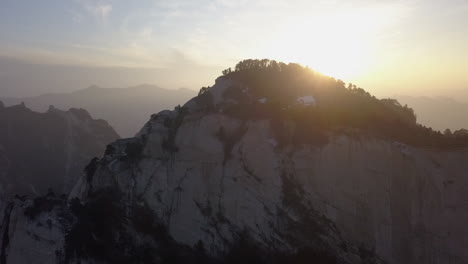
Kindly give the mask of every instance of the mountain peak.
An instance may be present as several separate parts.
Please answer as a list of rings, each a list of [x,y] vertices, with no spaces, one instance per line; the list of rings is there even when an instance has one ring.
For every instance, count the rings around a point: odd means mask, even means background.
[[[420,259],[441,258],[450,251],[457,256],[462,256],[464,249],[419,252],[420,234],[451,233],[447,237],[435,238],[442,244],[462,239],[463,234],[449,231],[465,225],[463,210],[453,210],[455,225],[445,226],[433,223],[445,223],[449,217],[443,213],[447,208],[440,199],[435,207],[427,207],[423,201],[461,194],[463,187],[453,188],[454,181],[459,186],[468,186],[464,174],[451,174],[454,165],[460,172],[466,170],[466,164],[456,162],[466,156],[466,149],[451,149],[467,138],[441,135],[417,124],[413,112],[392,99],[378,99],[361,89],[296,65],[286,66],[277,63],[282,69],[242,68],[218,78],[212,87],[203,87],[197,96],[182,106],[154,114],[137,136],[110,144],[103,158],[95,161],[85,180],[76,189],[72,197],[91,199],[98,193],[112,191],[120,194],[117,204],[134,204],[117,210],[133,217],[132,209],[151,212],[146,226],[164,226],[172,239],[185,246],[190,254],[198,254],[200,249],[207,255],[227,262],[242,252],[254,252],[238,262],[246,262],[260,255],[264,263],[292,263],[316,261],[323,263],[416,263]],[[462,207],[462,201],[454,200],[449,206]],[[119,235],[107,238],[110,245],[117,241]],[[126,238],[133,231],[121,231]],[[409,252],[399,252],[402,244]],[[418,215],[407,212],[424,212]],[[409,232],[400,232],[402,227]]]
[[[16,233],[10,252],[24,252],[22,247],[35,238],[28,234],[37,233],[47,238],[37,242],[62,259],[79,262],[84,259],[103,262],[150,263],[168,262],[181,263],[272,263],[326,263],[365,264],[428,263],[435,259],[443,262],[466,259],[465,232],[459,232],[466,224],[465,200],[461,198],[468,185],[466,155],[467,135],[440,134],[418,125],[413,111],[391,99],[377,99],[362,89],[314,72],[307,68],[262,60],[246,62],[218,78],[212,87],[203,87],[197,96],[180,106],[154,114],[136,137],[118,140],[107,146],[103,156],[92,160],[69,196],[69,202],[50,195],[38,198],[25,209],[24,215],[36,220],[21,234]],[[54,225],[46,223],[44,219],[59,219]],[[26,260],[31,255],[12,255]]]
[[[361,134],[421,147],[446,148],[468,148],[468,136],[448,137],[439,132],[423,126],[416,122],[416,116],[413,110],[407,106],[403,106],[395,99],[379,99],[353,84],[346,85],[343,81],[329,77],[297,64],[286,64],[279,62],[267,60],[245,60],[236,65],[235,70],[230,69],[223,71],[224,75],[218,78],[213,87],[204,87],[200,90],[199,95],[185,105],[190,111],[213,112],[220,113],[245,120],[256,120],[263,119],[278,120],[282,124],[287,123],[294,124],[295,130],[304,135],[314,135],[321,138],[328,138],[330,133],[338,131],[357,131]],[[289,140],[303,140],[293,138]]]

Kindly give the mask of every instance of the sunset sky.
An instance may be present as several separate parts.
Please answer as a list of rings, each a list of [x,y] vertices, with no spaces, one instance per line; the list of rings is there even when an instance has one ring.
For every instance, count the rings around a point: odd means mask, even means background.
[[[5,62],[0,63],[0,92],[14,96],[16,92],[6,86],[20,76],[17,69],[27,68],[21,78],[25,78],[23,86],[36,83],[33,78],[44,79],[33,71],[48,69],[56,73],[58,68],[81,69],[77,74],[90,69],[104,70],[117,69],[122,72],[117,79],[110,72],[102,78],[85,76],[75,86],[96,84],[111,86],[121,86],[152,83],[172,88],[186,87],[194,89],[211,84],[222,69],[235,65],[237,61],[248,58],[267,58],[303,64],[326,74],[354,83],[378,95],[406,94],[415,95],[442,95],[453,96],[460,91],[468,91],[468,0],[438,1],[434,0],[380,1],[367,0],[351,1],[300,0],[296,1],[262,0],[253,1],[239,0],[198,1],[190,0],[93,1],[89,0],[0,0],[0,55]],[[66,84],[69,74],[55,74],[62,80],[56,84]],[[11,64],[19,65],[13,72]]]

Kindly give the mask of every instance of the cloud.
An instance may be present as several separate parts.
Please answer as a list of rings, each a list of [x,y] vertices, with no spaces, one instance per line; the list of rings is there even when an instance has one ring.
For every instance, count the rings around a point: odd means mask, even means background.
[[[150,26],[146,26],[141,30],[140,34],[141,38],[145,41],[148,41],[152,39],[153,35],[153,30]]]
[[[76,23],[82,23],[84,21],[84,17],[82,13],[76,10],[70,9],[66,10],[66,12],[71,16],[72,20]]]
[[[112,11],[112,5],[108,4],[99,3],[95,4],[90,4],[88,3],[84,5],[84,8],[97,19],[101,21],[106,21],[108,17]]]

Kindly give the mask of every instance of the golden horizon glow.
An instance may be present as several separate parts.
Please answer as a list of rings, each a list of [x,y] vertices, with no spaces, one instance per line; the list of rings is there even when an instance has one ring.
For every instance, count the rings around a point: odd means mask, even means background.
[[[369,73],[374,65],[381,32],[394,21],[395,12],[391,9],[381,8],[344,10],[318,16],[303,17],[291,19],[273,39],[270,43],[274,43],[268,48],[268,53],[276,54],[275,57],[285,61],[300,63],[326,75],[341,79],[353,79]]]
[[[467,98],[468,69],[466,65],[468,58],[468,30],[468,1],[373,1],[369,0],[349,1],[298,0],[294,1],[271,0],[267,1],[142,1],[106,0],[100,1],[82,0],[76,1],[30,1],[27,5],[19,1],[2,1],[0,12],[3,22],[0,26],[0,66],[8,65],[7,73],[2,69],[2,78],[16,84],[7,84],[8,95],[17,96],[20,90],[43,83],[44,91],[71,89],[70,79],[75,90],[96,83],[105,86],[130,86],[145,82],[170,87],[189,87],[195,90],[210,83],[225,69],[244,59],[266,58],[287,63],[292,62],[299,63],[323,74],[354,83],[377,95],[388,96],[395,94],[446,96],[458,96],[461,92]],[[128,74],[112,74],[119,77],[103,78],[96,70],[106,73],[117,70]],[[59,69],[61,74],[52,74],[57,78],[48,78],[49,73]],[[17,63],[24,64],[22,73],[17,68]],[[80,70],[61,73],[67,68]],[[37,65],[36,69],[30,73],[31,65]]]

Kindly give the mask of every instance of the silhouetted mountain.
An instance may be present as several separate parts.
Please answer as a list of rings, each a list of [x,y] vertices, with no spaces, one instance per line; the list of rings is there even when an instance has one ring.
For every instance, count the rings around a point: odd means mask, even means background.
[[[38,262],[75,263],[82,261],[94,263],[336,263],[353,264],[468,263],[466,245],[468,213],[466,206],[468,182],[467,172],[468,136],[466,131],[445,135],[419,125],[411,108],[403,106],[393,99],[377,99],[362,89],[320,74],[296,64],[287,64],[266,60],[247,60],[239,63],[234,70],[227,69],[212,87],[205,87],[182,107],[154,114],[135,137],[116,141],[108,146],[103,158],[93,160],[67,200],[50,195],[37,198],[33,201],[16,201],[0,204],[6,224],[1,235],[16,233],[6,244],[1,242],[0,247],[10,261],[19,263]],[[35,223],[23,228],[21,223]],[[53,224],[47,225],[48,219],[54,219]]]
[[[0,188],[1,196],[8,196],[12,194],[45,194],[50,189],[56,193],[68,193],[82,173],[84,168],[93,157],[102,155],[107,144],[119,138],[115,131],[104,120],[93,120],[86,110],[80,109],[71,109],[67,111],[61,111],[52,107],[45,113],[38,113],[26,108],[24,104],[4,108],[0,104]]]
[[[219,67],[195,63],[185,60],[183,54],[178,54],[179,61],[167,68],[129,67],[115,67],[84,65],[48,63],[47,60],[21,59],[10,57],[0,56],[0,97],[28,97],[41,95],[47,93],[66,93],[82,89],[91,84],[98,84],[103,87],[128,87],[138,83],[152,83],[156,80],[163,87],[180,87],[197,88],[204,84],[206,79],[210,79],[216,77],[215,73],[220,71]]]
[[[128,137],[133,136],[144,123],[151,114],[164,109],[171,109],[194,96],[197,92],[187,89],[169,90],[150,85],[142,85],[128,88],[101,88],[96,86],[70,93],[59,93],[47,94],[35,97],[27,98],[5,98],[1,99],[7,105],[17,104],[23,102],[30,108],[36,111],[45,111],[50,104],[60,109],[68,109],[73,107],[86,109],[93,117],[104,119],[123,137]]]
[[[441,97],[418,97],[398,95],[394,97],[403,104],[409,105],[414,109],[420,123],[422,124],[440,131],[443,131],[448,128],[453,131],[468,127],[468,103],[464,103],[451,98]]]

